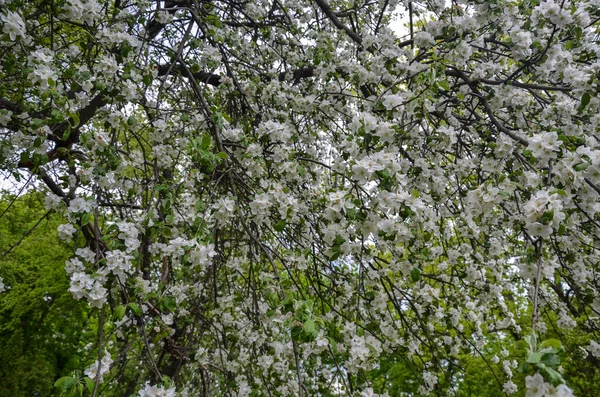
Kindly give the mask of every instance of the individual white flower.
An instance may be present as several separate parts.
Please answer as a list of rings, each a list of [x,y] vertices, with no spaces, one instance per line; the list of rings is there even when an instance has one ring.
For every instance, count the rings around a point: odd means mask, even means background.
[[[91,289],[93,285],[93,281],[89,275],[83,272],[74,272],[71,276],[70,281],[70,285],[69,292],[71,292],[75,298],[79,300],[87,295],[87,291]]]
[[[211,263],[211,259],[218,254],[214,249],[214,244],[209,244],[207,245],[198,245],[190,251],[190,258],[191,262],[195,265],[203,265],[207,266]]]
[[[391,110],[399,106],[403,103],[404,99],[400,95],[388,94],[383,97],[383,101],[382,102],[384,106],[387,110]]]
[[[37,65],[31,73],[29,73],[28,78],[34,83],[40,83],[41,88],[45,89],[49,87],[51,82],[57,82],[58,77],[55,71],[47,65],[43,64],[39,64],[41,65]]]
[[[374,393],[373,389],[371,388],[366,388],[365,390],[361,392],[361,396],[364,397],[378,397],[379,395]]]
[[[93,24],[95,20],[99,19],[102,14],[102,7],[96,0],[69,0],[62,9],[63,15],[67,19],[73,21],[81,21],[89,24]]]
[[[135,250],[140,246],[140,242],[138,238],[138,231],[135,225],[131,223],[125,222],[119,222],[117,225],[119,229],[120,233],[118,234],[118,238],[124,241],[126,248],[126,252],[131,252]]]
[[[173,319],[173,313],[168,313],[170,314],[162,314],[161,316],[161,320],[167,325],[172,325],[174,320]]]
[[[533,42],[533,36],[531,32],[521,31],[512,36],[512,43],[511,54],[515,60],[520,60],[525,58],[532,54],[532,50],[530,48]]]
[[[107,289],[103,287],[99,281],[95,281],[91,289],[88,293],[87,299],[91,307],[101,308],[107,299]]]
[[[503,388],[503,392],[510,395],[510,394],[514,394],[518,389],[517,385],[513,382],[511,381],[507,381],[509,382],[504,383]]]
[[[6,287],[3,281],[3,279],[4,278],[0,277],[0,293],[4,292],[6,289]]]
[[[68,260],[67,260],[65,264],[65,270],[68,276],[78,272],[83,272],[85,271],[85,267],[83,263],[77,258],[72,258]]]
[[[46,48],[39,47],[34,51],[29,54],[27,58],[29,63],[33,65],[38,64],[43,64],[50,63],[53,58],[53,54],[51,50]]]
[[[0,111],[0,126],[7,126],[10,121],[13,114],[13,112],[9,110],[3,109],[1,110]]]
[[[258,217],[264,216],[268,214],[269,210],[274,204],[269,194],[267,193],[263,193],[256,196],[254,201],[250,203],[251,212]]]
[[[548,390],[546,395],[544,396],[549,397],[573,397],[574,395],[571,389],[566,386],[567,385],[562,384],[555,387],[551,384],[547,384],[547,388]]]
[[[174,20],[174,16],[171,14],[163,10],[159,10],[155,15],[155,17],[156,21],[162,24],[166,24],[170,23]]]
[[[423,380],[425,383],[428,390],[433,390],[433,389],[438,382],[438,377],[434,374],[430,372],[426,371],[423,374]]]
[[[428,48],[434,45],[435,43],[434,37],[429,33],[425,31],[421,31],[414,34],[414,45],[418,47],[424,48]]]
[[[69,242],[73,241],[72,240],[73,235],[77,230],[72,224],[68,223],[69,224],[63,224],[59,225],[57,229],[58,231],[58,235],[59,239]]]
[[[544,381],[543,377],[538,373],[534,374],[536,375],[531,376],[527,376],[525,380],[527,389],[526,397],[544,397],[548,390],[547,385]]]
[[[145,296],[151,293],[155,288],[155,286],[152,286],[150,281],[138,276],[135,280],[136,282],[136,288],[138,288],[141,296]]]
[[[255,143],[253,143],[247,146],[246,152],[249,156],[254,157],[258,157],[262,156],[262,149],[260,145]]]
[[[164,388],[164,386],[159,386],[157,385],[151,386],[147,384],[144,388],[138,392],[140,397],[175,397],[176,392],[176,388],[174,387],[167,389]]]
[[[546,225],[539,222],[535,222],[527,225],[527,228],[530,235],[534,236],[538,236],[544,238],[548,238],[552,232],[552,228],[551,225]]]
[[[90,247],[85,247],[83,248],[78,248],[75,253],[78,256],[84,260],[88,262],[92,263],[95,261],[96,253],[89,248]]]
[[[132,267],[131,263],[134,258],[130,255],[128,255],[124,252],[119,250],[113,250],[111,251],[107,251],[105,255],[106,259],[106,264],[103,268],[99,270],[99,273],[105,276],[109,273],[111,273],[118,277],[122,282],[125,282],[127,273],[129,273]]]
[[[8,11],[7,15],[0,15],[0,19],[4,24],[2,32],[9,35],[10,40],[15,41],[18,36],[25,37],[25,24],[20,15],[16,12]]]
[[[69,207],[68,212],[71,213],[84,213],[89,212],[95,207],[95,203],[93,200],[89,201],[83,198],[76,198],[72,200],[71,200],[69,204]]]
[[[55,210],[59,208],[62,204],[63,202],[60,196],[58,196],[52,193],[48,193],[45,198],[45,208],[48,210],[54,209]]]

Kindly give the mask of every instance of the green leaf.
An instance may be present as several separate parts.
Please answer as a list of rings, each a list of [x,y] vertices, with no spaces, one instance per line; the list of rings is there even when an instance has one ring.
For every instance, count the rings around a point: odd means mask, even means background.
[[[527,362],[532,364],[536,364],[540,362],[542,358],[542,355],[538,352],[530,352],[530,353],[527,359]]]
[[[542,356],[541,362],[545,364],[546,366],[555,367],[559,365],[560,361],[557,355],[555,354],[546,354]]]
[[[292,326],[290,332],[291,330],[291,334],[292,340],[296,341],[300,341],[302,332],[302,327],[296,324],[297,325]]]
[[[71,376],[60,377],[54,384],[54,387],[56,387],[64,391],[67,391],[73,388],[77,383],[77,379]]]
[[[411,278],[414,282],[418,282],[421,278],[421,273],[420,269],[417,268],[413,268],[410,273],[411,277]]]
[[[335,239],[333,243],[333,246],[337,246],[338,247],[342,245],[346,240],[342,237],[338,235]]]
[[[175,310],[176,306],[176,301],[173,297],[169,296],[163,296],[158,304],[163,312],[171,312]]]
[[[303,323],[303,327],[306,338],[309,342],[317,338],[318,334],[318,328],[316,324],[313,320],[309,319],[308,319]]]
[[[40,127],[44,124],[44,121],[42,119],[36,118],[32,118],[31,121],[31,127],[34,129],[36,129]]]
[[[562,343],[557,339],[549,339],[542,342],[540,347],[543,348],[551,347],[560,350],[564,349],[563,348]]]
[[[26,163],[30,161],[30,153],[27,151],[25,151],[20,154],[20,162],[22,163]]]
[[[229,156],[224,152],[219,152],[216,154],[216,158],[217,157],[224,160],[229,159]]]
[[[71,118],[73,122],[73,123],[72,127],[74,128],[78,127],[80,123],[80,119],[78,114],[77,113],[73,113],[72,115],[71,113]]]
[[[317,327],[315,322],[310,319],[309,319],[304,322],[303,326],[306,333],[314,333],[317,331]]]
[[[591,97],[589,93],[587,92],[585,93],[584,93],[581,99],[580,111],[581,110],[583,110],[589,103],[591,99]]]
[[[135,315],[140,316],[142,315],[142,311],[140,307],[137,303],[129,303],[128,306],[132,311]]]
[[[551,383],[555,386],[559,384],[564,383],[564,380],[561,374],[557,371],[552,368],[546,367],[544,366],[543,370],[550,378]]]
[[[83,378],[88,389],[90,393],[93,393],[95,386],[95,382],[91,379],[89,377],[85,377]]]
[[[88,212],[82,215],[80,224],[83,226],[87,225],[88,224],[93,221],[94,217],[94,215],[93,214]]]
[[[156,191],[160,193],[167,193],[169,191],[169,187],[168,186],[159,184],[154,186],[154,191]]]
[[[210,136],[206,135],[205,134],[202,138],[200,145],[200,148],[203,149],[208,149],[210,146],[212,142],[212,140]]]
[[[281,220],[277,222],[274,226],[274,229],[278,232],[282,232],[285,228],[286,224],[286,220],[282,219]]]
[[[121,320],[124,316],[126,312],[126,306],[122,305],[116,306],[113,312],[113,318],[118,321],[119,320]]]
[[[69,126],[68,125],[64,132],[62,138],[61,136],[61,140],[65,141],[69,138],[71,131],[71,127]]]
[[[338,259],[340,255],[340,252],[339,251],[335,251],[329,258],[330,261],[334,261]]]

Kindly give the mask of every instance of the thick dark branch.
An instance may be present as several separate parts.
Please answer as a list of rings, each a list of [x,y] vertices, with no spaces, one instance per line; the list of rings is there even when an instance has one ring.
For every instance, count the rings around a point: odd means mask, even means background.
[[[591,187],[599,194],[600,194],[600,187],[595,184],[588,178],[584,178],[585,182]]]
[[[52,140],[56,141],[58,147],[69,147],[73,144],[79,142],[80,132],[80,128],[89,122],[95,115],[98,110],[108,103],[103,94],[98,94],[93,98],[89,104],[78,112],[79,118],[79,124],[76,129],[74,129],[66,140],[62,140],[61,138],[69,126],[69,122],[74,125],[75,121],[71,118],[67,121],[65,121],[55,126],[51,127],[53,134]]]
[[[484,84],[491,85],[509,85],[521,88],[528,89],[548,91],[554,91],[569,92],[573,90],[570,87],[562,86],[552,86],[535,84],[525,83],[513,80],[511,81],[500,80],[484,79],[479,80],[472,80],[475,82],[479,81]]]
[[[344,31],[351,39],[362,47],[362,38],[355,32],[342,23],[338,18],[329,5],[325,0],[315,0],[316,3],[323,12],[331,21],[337,28]]]
[[[280,73],[277,77],[279,81],[292,80],[296,82],[300,80],[300,79],[314,77],[314,73],[317,67],[311,66],[307,66],[297,69]],[[204,71],[200,71],[198,72],[192,72],[192,75],[197,82],[211,85],[217,87],[224,82],[224,77]],[[184,67],[180,64],[173,67],[168,64],[158,65],[158,75],[163,76],[169,73],[172,74],[177,73],[187,77],[187,73]]]
[[[22,109],[16,104],[1,98],[0,99],[0,109],[6,109],[11,111],[15,113],[21,113]]]
[[[221,76],[207,72],[201,71],[197,72],[193,72],[192,74],[194,78],[197,82],[202,83],[208,84],[217,87],[224,82],[224,78]],[[173,67],[169,64],[165,64],[163,65],[159,65],[157,69],[159,76],[163,76],[169,73],[174,73],[175,71],[182,75],[186,76],[186,70],[182,65],[178,64]]]
[[[298,69],[286,72],[281,72],[278,77],[279,81],[284,81],[290,77],[291,77],[295,83],[301,79],[313,77],[316,67],[312,66],[306,66]]]

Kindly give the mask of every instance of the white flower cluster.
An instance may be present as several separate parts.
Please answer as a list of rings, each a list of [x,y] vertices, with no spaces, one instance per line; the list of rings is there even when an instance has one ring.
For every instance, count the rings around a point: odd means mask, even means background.
[[[512,47],[511,54],[515,60],[520,60],[526,58],[532,54],[531,46],[533,43],[533,33],[525,31],[521,31],[515,33],[511,35],[512,41]]]
[[[590,341],[590,343],[588,347],[586,348],[592,356],[596,358],[600,358],[600,344],[595,341]]]
[[[94,278],[83,272],[76,272],[71,275],[69,293],[70,291],[77,300],[86,297],[91,307],[101,308],[107,299],[107,290],[103,285],[103,280],[99,278]]]
[[[563,201],[557,193],[550,194],[547,190],[540,190],[534,194],[528,202],[523,206],[526,223],[526,227],[533,236],[540,236],[545,238],[549,236],[554,228],[558,228],[561,223],[566,217],[563,211]],[[545,217],[549,219],[542,219]]]
[[[104,354],[100,362],[100,368],[98,372],[99,360],[96,361],[84,370],[84,374],[94,381],[98,375],[99,382],[102,383],[104,379],[103,378],[110,370],[110,366],[112,365],[113,361],[111,356],[109,352],[105,350]]]
[[[76,299],[86,298],[91,307],[101,308],[106,301],[108,291],[104,285],[108,271],[100,271],[92,277],[86,273],[86,267],[82,259],[86,262],[91,263],[95,262],[96,256],[88,247],[77,249],[76,253],[79,258],[75,257],[67,261],[65,265],[65,270],[70,279],[70,286],[69,290]],[[120,268],[117,266],[112,266],[111,270],[115,273],[114,268]],[[120,274],[116,270],[116,275]]]
[[[75,22],[82,22],[92,24],[102,16],[102,6],[95,0],[69,0],[63,7],[62,11],[65,18]]]
[[[541,162],[545,163],[552,159],[556,158],[556,153],[562,144],[558,137],[557,133],[553,131],[547,131],[536,134],[530,138],[527,149],[531,151],[534,157],[535,157]]]
[[[54,55],[50,49],[40,48],[29,55],[28,59],[29,63],[33,68],[33,72],[29,73],[28,77],[32,82],[40,84],[40,86],[43,90],[48,89],[51,83],[56,83],[58,76],[52,63]]]
[[[123,240],[126,248],[125,250],[128,254],[138,249],[140,242],[138,238],[138,229],[134,223],[124,222],[119,222],[117,225],[119,229],[120,233],[118,235],[119,239]]]

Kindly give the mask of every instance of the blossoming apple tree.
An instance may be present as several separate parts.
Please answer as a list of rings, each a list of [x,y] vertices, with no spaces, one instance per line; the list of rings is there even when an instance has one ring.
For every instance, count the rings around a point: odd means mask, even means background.
[[[481,360],[499,394],[572,395],[562,364],[577,359],[597,364],[600,305],[600,133],[598,0],[430,1],[366,0],[164,0],[4,0],[0,6],[0,167],[5,178],[47,191],[47,209],[64,213],[69,222],[59,226],[59,236],[79,246],[65,266],[73,297],[94,308],[100,323],[93,360],[81,379],[61,377],[58,388],[92,396],[405,395],[459,395],[469,358]],[[390,366],[401,366],[406,373],[404,390],[391,390]],[[564,336],[578,334],[577,344],[565,351]]]

